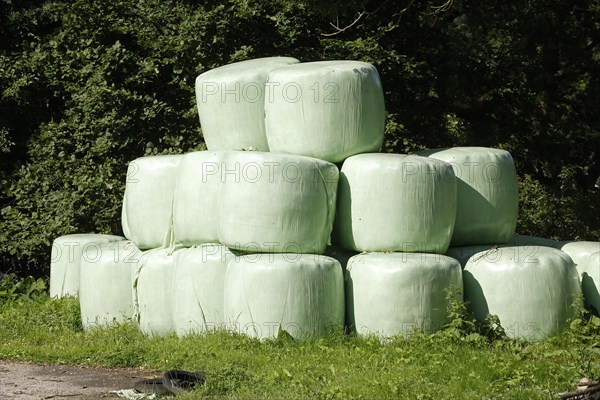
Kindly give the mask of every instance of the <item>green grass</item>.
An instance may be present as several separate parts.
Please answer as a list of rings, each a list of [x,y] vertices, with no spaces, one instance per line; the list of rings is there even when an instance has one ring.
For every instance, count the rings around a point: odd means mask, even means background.
[[[207,384],[197,392],[177,397],[183,399],[197,399],[203,396],[213,399],[378,399],[396,398],[417,399],[540,399],[557,398],[557,393],[572,389],[582,376],[599,376],[598,343],[600,339],[600,329],[592,323],[584,324],[558,337],[534,344],[504,339],[490,341],[477,334],[464,334],[452,329],[433,335],[418,334],[408,339],[397,338],[382,343],[379,339],[342,336],[310,341],[296,341],[284,338],[262,342],[242,336],[221,332],[178,339],[174,336],[159,338],[146,338],[131,324],[82,332],[77,299],[51,300],[43,295],[34,300],[24,299],[0,303],[0,359],[110,367],[145,367],[158,370],[175,369],[207,371]]]

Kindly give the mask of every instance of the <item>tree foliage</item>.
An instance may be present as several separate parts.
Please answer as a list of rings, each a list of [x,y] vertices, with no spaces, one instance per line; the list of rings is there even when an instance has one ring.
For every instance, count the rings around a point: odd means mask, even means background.
[[[186,152],[204,147],[195,107],[193,85],[196,75],[226,63],[263,56],[288,55],[307,61],[330,59],[359,59],[375,64],[383,77],[387,114],[385,151],[410,152],[423,148],[462,145],[498,146],[512,152],[520,178],[521,199],[520,232],[550,237],[599,239],[600,233],[600,195],[592,186],[600,171],[600,142],[599,123],[600,1],[532,0],[518,5],[507,2],[450,1],[445,4],[423,1],[359,1],[277,0],[270,2],[254,0],[205,1],[117,0],[103,3],[78,0],[22,1],[0,0],[0,209],[0,259],[24,269],[27,264],[46,274],[50,242],[59,235],[75,232],[107,232],[117,224],[127,162],[142,155]]]

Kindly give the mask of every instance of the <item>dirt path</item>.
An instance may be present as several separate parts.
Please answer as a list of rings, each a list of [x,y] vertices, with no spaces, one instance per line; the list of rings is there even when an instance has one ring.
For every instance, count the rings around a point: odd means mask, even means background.
[[[108,394],[111,390],[132,389],[134,382],[145,378],[149,378],[159,375],[147,370],[135,369],[114,369],[94,368],[66,365],[59,366],[53,365],[40,365],[22,362],[16,362],[0,361],[0,400],[42,400],[51,399],[62,400],[83,399],[90,400],[95,399],[118,398],[115,394]]]

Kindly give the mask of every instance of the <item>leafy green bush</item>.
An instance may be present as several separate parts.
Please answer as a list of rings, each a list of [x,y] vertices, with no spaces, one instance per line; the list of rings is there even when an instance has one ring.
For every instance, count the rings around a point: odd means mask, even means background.
[[[20,279],[16,274],[6,274],[4,275],[0,275],[0,303],[4,301],[20,299],[29,299],[37,297],[45,293],[47,287],[45,281],[40,278],[36,279],[30,276]]]

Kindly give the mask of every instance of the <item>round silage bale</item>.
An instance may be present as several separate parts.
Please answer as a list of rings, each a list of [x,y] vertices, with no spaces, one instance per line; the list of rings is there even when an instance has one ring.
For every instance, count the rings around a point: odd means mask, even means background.
[[[134,310],[132,294],[132,275],[142,252],[130,241],[119,241],[100,245],[96,248],[88,248],[82,257],[81,266],[81,277],[79,298],[82,322],[85,329],[117,323],[126,321],[134,316]]]
[[[501,324],[509,337],[531,340],[539,340],[559,333],[576,314],[581,289],[576,268],[570,257],[560,250],[539,246],[534,253],[523,253],[524,247],[505,247],[495,248],[475,254],[467,263],[463,272],[464,295],[478,321],[484,321],[489,314],[498,316]]]
[[[265,99],[269,92],[267,85],[268,74],[273,69],[300,62],[296,59],[288,57],[268,57],[233,63],[210,70],[198,76],[195,82],[195,89],[198,111],[204,140],[209,150],[239,150],[250,147],[263,151],[269,151],[266,137],[264,121],[264,109]]]
[[[349,281],[347,285],[346,302],[347,313],[350,317],[349,325],[353,325],[359,334],[372,334],[387,337],[399,334],[406,336],[418,331],[432,333],[442,328],[448,321],[448,297],[450,291],[457,301],[462,301],[462,277],[460,264],[454,259],[438,254],[416,253],[364,253],[351,258],[348,265]]]
[[[225,282],[225,298],[224,303],[227,326],[234,331],[258,338],[276,338],[282,330],[295,338],[310,338],[322,336],[335,332],[341,332],[344,324],[344,292],[342,270],[339,262],[330,257],[315,255],[284,253],[282,254],[256,254],[241,256],[229,262]]]
[[[425,157],[394,154],[373,153],[356,155],[348,158],[343,164],[340,176],[334,238],[342,247],[358,251],[394,251],[444,253],[449,245],[452,234],[456,212],[456,183],[452,169],[449,164]]]
[[[573,241],[561,243],[561,250],[570,256],[573,260],[580,276],[584,300],[585,307],[592,311],[596,316],[600,316],[600,242],[582,241]]]
[[[126,208],[124,214],[127,220],[122,224],[129,232],[129,237],[141,250],[160,247],[169,244],[172,233],[172,216],[176,174],[182,155],[163,155],[158,156],[141,157],[129,163],[124,200]]]
[[[269,75],[270,93],[265,99],[265,124],[270,151],[303,155],[317,158],[337,163],[352,155],[367,152],[379,151],[383,141],[385,118],[384,98],[379,74],[373,65],[356,61],[321,61],[291,65],[273,70]]]
[[[171,249],[154,249],[146,252],[139,259],[133,277],[133,297],[141,332],[149,336],[160,336],[174,332],[174,326],[172,312],[172,281],[178,252]]]
[[[172,309],[174,326],[178,336],[224,328],[224,314],[223,309],[225,276],[228,262],[236,256],[225,246],[214,244],[203,245],[178,251],[175,269],[173,277],[172,296]]]
[[[506,243],[512,238],[515,232],[518,210],[518,191],[515,166],[510,153],[504,150],[479,147],[458,147],[454,148],[429,150],[420,152],[418,154],[441,160],[449,163],[453,166],[457,181],[457,208],[456,221],[452,241],[452,246],[497,243]]]
[[[225,152],[219,152],[199,151],[183,155],[176,178],[173,212],[173,227],[175,243],[191,246],[206,243],[218,243],[217,226],[218,202],[221,181],[221,170],[223,166]]]
[[[322,253],[325,249],[333,224],[338,176],[338,169],[334,164],[313,158],[299,156],[251,151],[229,152],[222,170],[222,183],[219,197],[218,230],[219,241],[228,247],[246,252],[305,253]]]
[[[80,282],[80,267],[82,256],[88,249],[93,250],[97,250],[101,244],[123,240],[124,238],[120,236],[100,234],[72,234],[56,238],[53,242],[51,253],[50,278],[50,287],[49,289],[50,297],[58,297],[58,298],[78,295]]]

